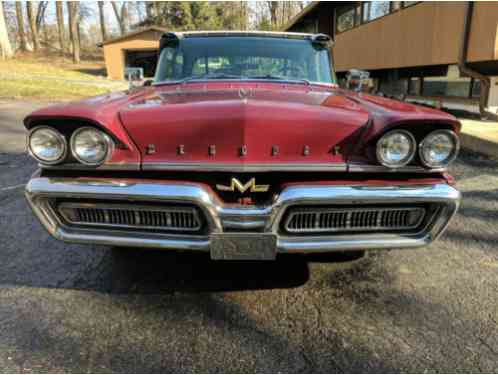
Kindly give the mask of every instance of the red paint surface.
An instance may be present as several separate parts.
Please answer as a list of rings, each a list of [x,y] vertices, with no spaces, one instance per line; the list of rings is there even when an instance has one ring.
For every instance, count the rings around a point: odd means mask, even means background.
[[[99,124],[117,137],[126,147],[116,151],[110,163],[167,162],[261,163],[342,163],[348,160],[361,160],[365,155],[361,146],[390,128],[402,124],[415,127],[419,124],[430,123],[436,128],[441,124],[449,125],[459,132],[460,125],[453,116],[440,111],[374,96],[354,93],[332,87],[318,85],[219,81],[206,83],[193,83],[142,88],[128,95],[123,92],[100,96],[77,102],[48,107],[35,112],[24,120],[27,128],[57,118],[86,120]],[[156,145],[156,153],[149,155],[144,154],[148,144]],[[239,155],[239,148],[246,144],[248,153],[244,158]],[[280,153],[276,156],[271,156],[271,145],[278,145]],[[216,156],[210,156],[207,151],[210,145],[216,145]],[[341,154],[335,156],[331,149],[338,144],[341,148]],[[177,145],[184,145],[185,155],[177,155]],[[303,156],[304,145],[310,146],[310,156]]]

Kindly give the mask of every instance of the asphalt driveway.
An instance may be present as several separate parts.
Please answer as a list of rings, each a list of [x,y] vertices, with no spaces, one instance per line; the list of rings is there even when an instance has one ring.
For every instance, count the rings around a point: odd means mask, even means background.
[[[22,187],[36,168],[34,162],[23,154],[24,138],[20,120],[36,103],[0,103],[0,372],[368,372],[497,372],[498,365],[498,162],[475,154],[463,153],[452,169],[464,196],[463,207],[442,239],[425,249],[383,252],[346,264],[338,257],[305,258],[297,256],[283,258],[273,263],[216,263],[200,255],[68,245],[50,238],[31,214],[24,199]]]

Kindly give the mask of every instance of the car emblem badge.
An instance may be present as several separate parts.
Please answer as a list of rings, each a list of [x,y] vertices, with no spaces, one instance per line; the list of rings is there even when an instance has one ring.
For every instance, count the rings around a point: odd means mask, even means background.
[[[246,100],[247,99],[249,95],[249,91],[244,88],[240,88],[238,93],[240,98],[244,100]]]
[[[254,193],[263,192],[268,192],[270,185],[256,185],[256,178],[251,178],[246,184],[242,184],[237,178],[231,178],[231,182],[229,186],[221,185],[216,183],[216,188],[221,191],[228,191],[232,192],[239,191],[240,193],[244,193],[249,190],[249,191]]]

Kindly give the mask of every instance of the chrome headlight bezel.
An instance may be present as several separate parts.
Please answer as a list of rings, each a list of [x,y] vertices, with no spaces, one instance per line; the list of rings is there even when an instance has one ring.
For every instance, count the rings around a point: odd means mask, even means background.
[[[31,129],[28,134],[26,140],[26,147],[30,155],[42,165],[55,165],[60,163],[66,159],[68,152],[68,145],[66,137],[56,129],[50,126],[46,125],[40,125]],[[38,156],[33,150],[31,146],[31,142],[33,135],[37,132],[42,130],[47,130],[52,132],[63,147],[63,151],[57,159],[53,160],[46,160]]]
[[[451,130],[444,129],[440,129],[431,132],[423,138],[418,147],[418,152],[421,163],[426,167],[431,169],[442,168],[447,168],[456,158],[460,149],[460,142],[459,138],[456,133]],[[443,134],[448,135],[453,142],[454,146],[450,155],[444,163],[432,163],[427,160],[424,153],[424,150],[429,139],[434,136],[439,134]]]
[[[410,163],[416,155],[417,149],[417,144],[415,139],[413,135],[409,131],[400,129],[396,129],[386,133],[377,141],[376,146],[376,153],[377,161],[382,165],[388,168],[394,169],[403,167]],[[411,150],[409,154],[401,162],[393,163],[388,162],[382,158],[380,148],[382,143],[385,139],[396,134],[401,134],[407,137],[410,142]]]
[[[85,165],[90,166],[97,166],[101,165],[107,161],[112,154],[114,149],[114,143],[110,137],[104,132],[96,128],[88,126],[84,126],[75,130],[71,136],[70,142],[71,152],[73,157],[79,162]],[[75,145],[78,135],[85,131],[90,131],[95,132],[98,136],[102,138],[103,142],[106,146],[106,151],[103,157],[98,160],[93,162],[86,160],[79,155],[76,151]]]

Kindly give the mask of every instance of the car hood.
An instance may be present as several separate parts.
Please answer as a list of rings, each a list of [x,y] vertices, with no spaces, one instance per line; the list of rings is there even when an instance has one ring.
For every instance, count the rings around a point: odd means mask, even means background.
[[[426,121],[452,123],[457,131],[459,123],[451,116],[439,111],[373,96],[360,94],[325,86],[297,84],[216,82],[207,84],[197,83],[148,87],[127,93],[117,93],[91,98],[81,102],[52,106],[34,113],[26,118],[25,123],[28,128],[41,119],[57,117],[85,119],[105,127],[125,144],[139,153],[142,166],[167,168],[168,165],[205,164],[209,163],[226,165],[237,164],[344,164],[362,143],[402,121],[415,124]]]
[[[143,166],[172,163],[273,164],[288,163],[344,163],[351,141],[368,121],[370,115],[358,104],[342,96],[322,90],[286,86],[270,87],[235,85],[208,87],[199,85],[173,90],[157,89],[151,94],[130,103],[120,111],[120,117],[124,126],[142,152]]]

